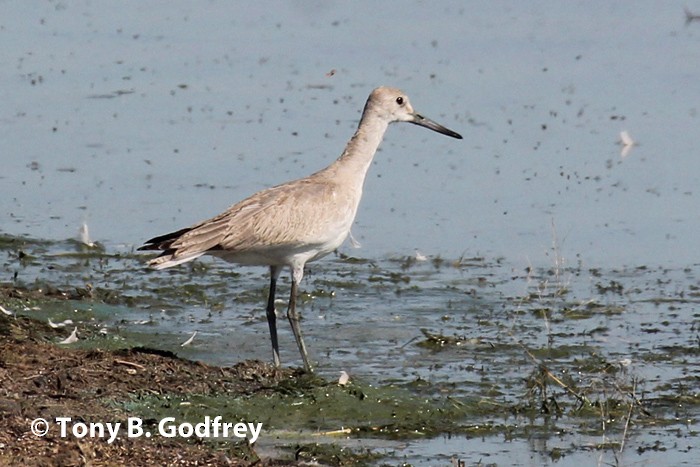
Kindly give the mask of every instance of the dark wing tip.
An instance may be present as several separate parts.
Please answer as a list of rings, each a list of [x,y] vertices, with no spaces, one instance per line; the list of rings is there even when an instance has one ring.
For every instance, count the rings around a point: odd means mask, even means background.
[[[165,250],[169,249],[170,245],[185,233],[189,232],[193,228],[185,228],[180,230],[152,238],[146,241],[144,245],[138,248],[137,251],[156,250]]]

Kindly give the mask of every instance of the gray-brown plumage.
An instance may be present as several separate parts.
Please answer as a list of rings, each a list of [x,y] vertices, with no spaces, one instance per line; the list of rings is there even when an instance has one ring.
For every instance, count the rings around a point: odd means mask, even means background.
[[[404,93],[395,88],[379,87],[371,93],[366,103],[358,129],[339,158],[329,166],[307,177],[263,190],[236,204],[217,216],[185,229],[150,239],[138,250],[162,250],[161,254],[147,263],[154,269],[163,269],[190,261],[204,254],[216,256],[229,262],[247,265],[265,265],[270,267],[271,279],[267,308],[267,315],[272,343],[274,364],[280,366],[274,305],[276,282],[283,267],[290,267],[293,276],[287,313],[306,371],[312,371],[301,332],[295,303],[297,288],[303,277],[305,263],[318,259],[337,249],[349,234],[361,197],[366,173],[389,124],[401,121],[413,123],[461,140],[460,135],[416,113]]]

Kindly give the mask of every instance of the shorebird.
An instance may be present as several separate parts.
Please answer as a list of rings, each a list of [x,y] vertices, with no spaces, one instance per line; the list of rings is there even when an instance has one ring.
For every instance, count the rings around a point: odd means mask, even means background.
[[[291,289],[287,310],[287,314],[306,372],[312,371],[300,326],[296,305],[297,289],[303,278],[305,263],[319,259],[336,250],[348,236],[358,208],[367,171],[390,123],[397,122],[409,122],[461,140],[461,135],[415,112],[405,93],[398,89],[387,87],[380,87],[372,91],[365,105],[358,128],[339,158],[327,167],[309,176],[263,190],[235,204],[219,215],[189,227],[150,239],[138,250],[162,250],[161,255],[147,262],[152,268],[163,269],[191,261],[205,254],[243,265],[269,266],[270,272],[270,284],[266,312],[272,346],[274,364],[279,368],[280,362],[276,323],[275,296],[277,281],[284,266],[291,268]]]

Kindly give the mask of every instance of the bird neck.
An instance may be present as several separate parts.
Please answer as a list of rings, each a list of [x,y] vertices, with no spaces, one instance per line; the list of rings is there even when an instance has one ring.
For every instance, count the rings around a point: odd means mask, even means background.
[[[348,143],[343,153],[329,168],[338,175],[354,177],[363,181],[368,169],[388,127],[388,122],[384,119],[371,112],[365,110],[357,130]]]

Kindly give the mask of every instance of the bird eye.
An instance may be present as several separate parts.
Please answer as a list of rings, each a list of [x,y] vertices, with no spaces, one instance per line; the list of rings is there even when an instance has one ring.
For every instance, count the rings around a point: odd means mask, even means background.
[[[400,96],[396,98],[396,103],[399,105],[403,105],[404,103],[404,98]]]

